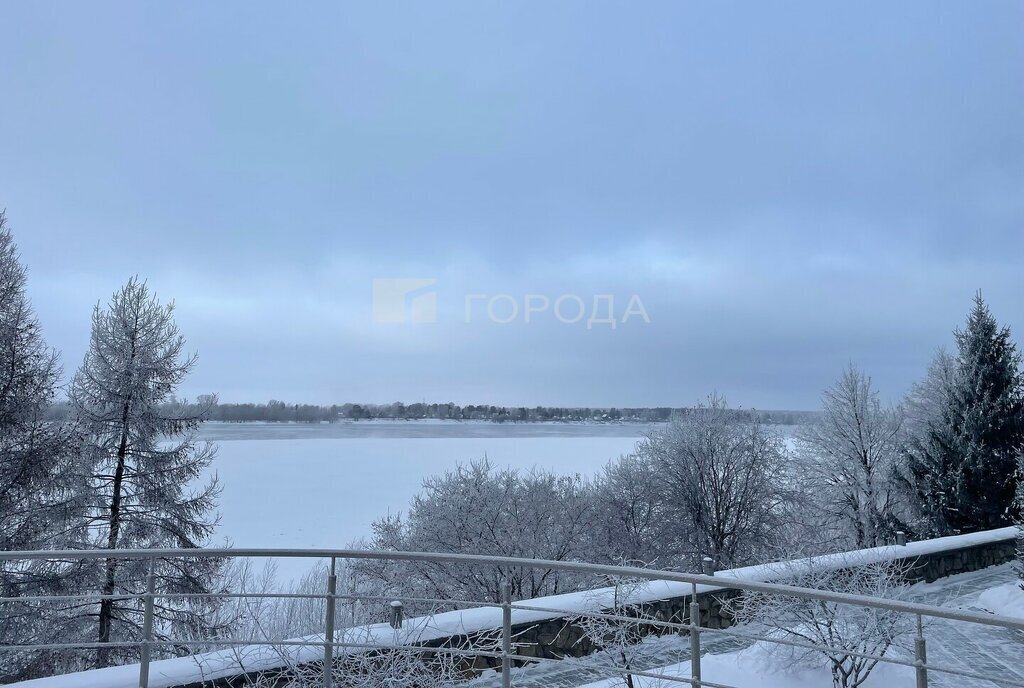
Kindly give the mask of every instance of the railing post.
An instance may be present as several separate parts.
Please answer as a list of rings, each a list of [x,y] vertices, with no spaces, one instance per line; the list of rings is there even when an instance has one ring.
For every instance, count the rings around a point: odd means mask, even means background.
[[[917,688],[927,688],[928,684],[926,662],[926,645],[923,633],[923,624],[922,617],[919,613],[917,616],[917,636],[915,640],[916,687]]]
[[[896,546],[906,546],[907,543],[906,534],[904,531],[896,531],[895,535],[896,539]]]
[[[694,582],[691,589],[691,601],[689,609],[690,621],[691,676],[692,680],[691,685],[695,688],[700,688],[701,684],[700,631],[700,608],[697,598],[697,588]]]
[[[327,581],[326,611],[325,618],[325,635],[323,667],[324,671],[324,688],[331,688],[333,683],[333,659],[335,635],[335,613],[337,577],[336,572],[336,558],[332,557],[329,575]]]
[[[397,630],[402,627],[404,615],[404,606],[401,600],[395,600],[390,603],[391,614],[390,623],[391,627]]]
[[[144,600],[144,614],[142,634],[142,641],[140,645],[140,665],[139,684],[140,688],[148,688],[149,682],[150,659],[153,634],[154,601],[155,587],[155,577],[154,572],[155,558],[150,557],[146,581],[146,594]]]
[[[512,609],[511,604],[511,584],[507,581],[502,584],[502,664],[501,668],[502,676],[502,688],[510,688],[511,684],[511,658],[512,648],[511,613]]]
[[[715,562],[713,558],[705,555],[702,559],[702,573],[709,576],[714,575],[715,571]]]

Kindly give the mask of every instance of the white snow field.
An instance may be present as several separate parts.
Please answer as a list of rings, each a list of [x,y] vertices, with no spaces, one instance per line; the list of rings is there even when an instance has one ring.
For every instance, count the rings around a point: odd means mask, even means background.
[[[381,422],[328,425],[208,424],[202,435],[218,443],[219,450],[213,466],[223,489],[220,504],[221,520],[213,543],[228,539],[235,547],[299,548],[347,548],[358,538],[369,536],[374,518],[405,511],[425,478],[485,457],[496,467],[512,467],[527,470],[537,465],[561,473],[595,474],[610,460],[631,451],[648,427],[635,425],[595,425]],[[282,581],[302,575],[313,563],[299,559],[277,560],[278,574]]]

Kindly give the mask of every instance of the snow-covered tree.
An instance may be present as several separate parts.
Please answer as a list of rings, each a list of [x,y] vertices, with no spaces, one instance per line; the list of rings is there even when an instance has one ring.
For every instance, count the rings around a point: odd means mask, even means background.
[[[635,565],[642,562],[653,567],[677,566],[679,562],[674,560],[675,553],[669,550],[665,531],[669,528],[661,502],[662,482],[649,462],[637,455],[630,454],[608,463],[602,473],[596,478],[593,495],[593,515],[589,536],[593,542],[591,560],[606,562],[621,561]]]
[[[897,507],[893,473],[901,451],[902,411],[882,405],[869,377],[851,364],[835,384],[824,392],[822,414],[816,421],[802,427],[797,436],[798,454],[811,502],[823,515],[825,524],[839,530],[840,544],[857,548],[872,547],[885,543],[893,533],[894,511]]]
[[[941,423],[948,402],[957,383],[958,366],[956,358],[944,349],[939,349],[931,361],[924,377],[913,384],[903,403],[906,435],[910,437],[918,437],[927,434],[929,427]]]
[[[214,477],[202,485],[215,451],[213,445],[196,442],[196,430],[204,416],[174,401],[174,393],[197,359],[184,354],[185,342],[173,320],[173,305],[161,305],[145,284],[134,277],[111,298],[108,308],[95,307],[89,347],[84,360],[71,385],[70,398],[88,438],[83,451],[92,467],[93,499],[90,525],[96,546],[111,549],[167,547],[192,548],[205,545],[216,524],[215,506],[219,490]],[[155,571],[160,593],[201,593],[209,591],[222,562],[199,557],[191,561],[157,561]],[[138,640],[141,626],[141,601],[134,599],[104,599],[97,610],[97,640],[101,643]],[[163,637],[192,635],[205,629],[209,602],[200,602],[193,598],[159,598],[157,633]],[[106,595],[144,592],[146,562],[110,559],[99,563],[96,586]],[[103,666],[134,651],[102,647],[97,654],[97,665]]]
[[[640,642],[651,632],[652,624],[663,620],[646,610],[643,605],[635,602],[636,593],[646,585],[649,581],[633,578],[613,577],[606,582],[612,591],[610,600],[605,590],[599,589],[587,594],[591,608],[600,609],[599,614],[584,614],[572,619],[572,624],[578,628],[595,654],[587,659],[588,667],[607,671],[615,676],[609,680],[608,685],[634,688],[643,684],[633,676],[632,672],[654,664],[663,648]]]
[[[781,667],[790,668],[798,664],[816,669],[824,661],[831,671],[834,688],[857,688],[867,679],[879,661],[862,655],[881,657],[904,644],[913,630],[913,618],[905,614],[875,608],[748,591],[739,597],[726,600],[723,609],[741,623],[754,623],[767,628],[772,637],[833,649],[815,649],[765,642]],[[794,586],[897,600],[907,598],[905,578],[909,565],[902,562],[882,562],[869,564],[853,561],[846,567],[836,568],[834,560],[824,564],[814,558],[793,560],[775,565],[778,579]]]
[[[422,650],[398,649],[381,645],[380,649],[337,647],[331,671],[331,683],[339,688],[449,688],[466,683],[468,673],[466,669],[471,663],[458,654],[427,649]],[[297,663],[287,647],[281,647],[278,651],[282,668],[254,677],[249,684],[255,688],[321,688],[324,684],[324,663]],[[356,645],[373,645],[381,643],[368,631],[359,634],[358,629],[350,629],[344,636],[344,642]],[[495,648],[486,648],[493,653]]]
[[[1014,502],[1018,481],[1018,459],[1024,448],[1024,382],[1020,370],[1021,360],[1008,327],[1000,327],[979,293],[964,329],[955,331],[957,350],[952,369],[941,356],[933,366],[927,382],[917,389],[916,400],[924,418],[908,441],[904,479],[912,502],[919,512],[922,531],[926,534],[949,534],[1002,527],[1012,523],[1015,515]]]
[[[586,558],[587,533],[592,509],[588,485],[577,476],[558,476],[538,469],[525,474],[514,470],[496,470],[485,460],[462,465],[442,476],[425,479],[422,493],[416,496],[405,519],[395,517],[378,520],[374,525],[375,536],[371,546],[377,549],[483,554],[563,561]],[[556,570],[533,567],[489,567],[439,563],[405,564],[395,562],[359,566],[364,575],[379,580],[388,594],[398,597],[418,589],[422,596],[485,601],[499,601],[503,582],[508,581],[516,600],[557,593],[576,588],[576,577]]]
[[[718,568],[751,563],[758,560],[783,526],[783,506],[788,498],[787,463],[783,441],[754,414],[730,409],[722,397],[712,395],[707,402],[684,414],[675,416],[667,428],[654,433],[637,447],[637,454],[650,464],[662,482],[661,500],[667,522],[673,524],[672,540],[665,545],[673,548],[682,566],[697,567],[702,556],[712,556]]]
[[[0,212],[0,550],[20,550],[63,548],[80,544],[83,533],[79,530],[85,494],[68,441],[69,430],[46,419],[58,387],[60,372],[57,353],[44,344],[40,325],[25,294],[26,275],[4,216]],[[0,643],[29,644],[79,637],[81,620],[74,608],[66,605],[43,605],[29,601],[0,603]],[[0,567],[0,597],[16,597],[66,593],[76,571],[74,566],[40,562],[1,562]],[[54,653],[22,653],[0,652],[0,684],[51,672],[67,658]]]
[[[330,569],[326,561],[319,561],[297,580],[282,582],[277,579],[276,565],[270,562],[259,568],[254,567],[251,559],[232,559],[224,569],[225,587],[242,596],[231,598],[218,609],[216,619],[221,626],[231,627],[231,638],[257,643],[267,641],[272,642],[297,638],[323,632],[326,612],[325,594]],[[352,561],[341,559],[336,562],[336,587],[335,628],[340,629],[387,621],[391,601],[373,598],[378,591],[370,582],[358,577]],[[349,548],[359,550],[360,544],[354,543]],[[285,597],[273,596],[283,592]]]

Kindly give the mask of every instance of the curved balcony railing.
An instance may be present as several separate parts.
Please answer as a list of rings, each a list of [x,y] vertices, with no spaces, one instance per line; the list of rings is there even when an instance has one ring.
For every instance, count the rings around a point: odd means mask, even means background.
[[[561,618],[597,619],[620,625],[635,624],[690,636],[690,675],[674,675],[668,671],[602,666],[603,671],[712,688],[736,688],[701,677],[702,637],[710,633],[726,634],[751,642],[761,641],[806,650],[837,653],[914,668],[918,688],[927,688],[930,671],[985,681],[1002,686],[1024,686],[1021,681],[927,661],[925,630],[932,618],[1024,632],[1024,619],[889,599],[726,576],[676,572],[624,566],[479,555],[361,550],[213,548],[209,549],[79,550],[0,552],[0,561],[12,562],[38,560],[67,561],[114,559],[150,561],[145,593],[109,595],[105,597],[143,600],[141,636],[138,642],[13,644],[0,645],[0,651],[74,650],[123,647],[138,648],[137,686],[151,688],[152,650],[160,645],[195,650],[222,648],[189,658],[198,667],[214,665],[214,669],[191,677],[182,672],[178,685],[297,667],[319,667],[319,685],[332,688],[336,662],[355,653],[400,651],[434,657],[447,656],[491,666],[500,672],[502,687],[514,685],[514,667],[561,660],[530,655],[518,643],[512,628],[548,619]],[[558,606],[559,597],[513,602],[507,583],[499,604],[446,599],[412,598],[396,601],[389,624],[362,627],[362,635],[336,627],[337,602],[364,601],[382,602],[389,598],[338,594],[335,567],[339,560],[366,560],[466,565],[476,567],[522,567],[671,584],[676,591],[689,587],[689,608],[686,620],[641,618],[604,604]],[[154,633],[154,601],[183,595],[162,593],[157,587],[152,563],[159,560],[208,558],[298,558],[330,562],[323,594],[247,592],[199,594],[190,597],[322,600],[325,606],[323,632],[315,636],[266,642],[241,639],[160,639]],[[710,590],[733,590],[892,612],[916,618],[912,659],[892,654],[874,654],[786,637],[754,628],[710,628],[702,626],[697,594]],[[476,613],[475,625],[462,622],[458,632],[486,635],[488,642],[471,646],[446,646],[432,641],[449,632],[436,622],[438,615],[403,620],[399,602],[416,602],[479,605],[446,614]],[[0,604],[48,600],[97,604],[105,595],[10,597],[0,598]],[[164,686],[175,685],[174,673],[161,672]],[[135,672],[135,665],[94,671]],[[665,598],[656,585],[646,601]],[[215,657],[231,660],[216,664]]]

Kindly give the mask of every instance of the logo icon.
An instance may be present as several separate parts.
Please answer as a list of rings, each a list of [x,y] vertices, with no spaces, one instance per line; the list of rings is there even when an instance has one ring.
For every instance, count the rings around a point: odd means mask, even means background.
[[[372,313],[373,321],[379,323],[433,323],[437,321],[437,307],[436,278],[374,278],[373,283],[373,306]]]

